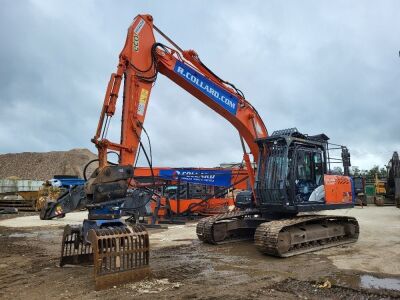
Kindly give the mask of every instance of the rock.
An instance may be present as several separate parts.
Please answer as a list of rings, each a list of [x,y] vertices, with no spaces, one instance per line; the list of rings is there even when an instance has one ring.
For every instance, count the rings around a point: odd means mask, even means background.
[[[328,289],[332,287],[332,285],[330,281],[328,280],[327,280],[321,284],[318,285],[318,288],[328,288]]]
[[[179,283],[175,283],[173,286],[174,289],[177,289],[181,287],[182,285],[182,284],[178,282]]]

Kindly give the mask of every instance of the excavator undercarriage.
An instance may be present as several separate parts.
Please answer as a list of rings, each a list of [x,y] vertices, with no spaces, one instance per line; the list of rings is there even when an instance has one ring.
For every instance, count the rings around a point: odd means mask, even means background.
[[[357,221],[354,217],[314,215],[303,215],[289,219],[285,219],[263,223],[257,228],[254,238],[257,247],[259,251],[265,254],[281,257],[288,257],[340,245],[357,241],[359,233],[359,226]]]
[[[258,250],[264,254],[281,257],[287,257],[320,250],[326,248],[354,242],[358,240],[359,228],[357,220],[352,217],[334,216],[312,215],[308,214],[289,218],[284,218],[273,220],[270,215],[264,219],[261,213],[254,210],[247,211],[238,211],[211,217],[205,218],[199,221],[196,230],[198,238],[202,241],[211,244],[220,244],[230,242],[245,240],[254,240]]]
[[[217,244],[252,239],[256,229],[259,224],[266,221],[265,219],[261,219],[257,217],[259,213],[257,210],[248,210],[242,211],[238,210],[238,211],[229,212],[227,213],[204,218],[199,221],[196,228],[196,232],[199,239],[204,242],[211,244]]]
[[[199,221],[196,231],[199,239],[204,242],[212,244],[220,244],[230,242],[245,240],[254,240],[257,249],[264,254],[281,257],[288,257],[357,241],[359,233],[359,226],[357,220],[352,217],[336,216],[314,215],[307,214],[289,218],[284,218],[273,220],[270,215],[264,218],[258,210],[248,210],[246,211],[238,211],[211,217],[205,218]]]

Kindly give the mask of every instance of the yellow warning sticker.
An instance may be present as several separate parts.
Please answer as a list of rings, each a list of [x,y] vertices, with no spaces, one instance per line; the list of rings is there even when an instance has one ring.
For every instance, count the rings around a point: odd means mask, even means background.
[[[137,113],[142,116],[144,115],[145,110],[148,97],[149,93],[149,91],[143,88],[142,88],[139,99],[138,108],[138,109]]]

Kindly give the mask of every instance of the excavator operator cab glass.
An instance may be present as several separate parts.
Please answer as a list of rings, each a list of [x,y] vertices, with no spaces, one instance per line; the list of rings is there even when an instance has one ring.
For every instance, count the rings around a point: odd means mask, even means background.
[[[284,139],[272,141],[270,140],[263,140],[263,146],[267,154],[266,156],[261,156],[258,164],[257,173],[256,186],[258,201],[263,205],[267,205],[271,204],[276,205],[280,205],[287,202],[288,174],[288,166],[292,160],[292,156],[288,154],[288,148]]]
[[[295,202],[303,202],[308,201],[311,194],[316,188],[322,184],[323,174],[323,166],[322,155],[321,150],[315,149],[299,148],[296,152],[296,157],[295,170],[296,174],[295,183]]]
[[[287,213],[302,211],[310,211],[315,210],[315,205],[325,205],[324,188],[324,175],[327,168],[325,139],[313,136],[310,137],[299,133],[297,131],[289,132],[284,131],[264,139],[258,141],[260,152],[266,153],[259,158],[256,181],[255,185],[256,189],[256,199],[263,209],[270,211],[276,211]]]

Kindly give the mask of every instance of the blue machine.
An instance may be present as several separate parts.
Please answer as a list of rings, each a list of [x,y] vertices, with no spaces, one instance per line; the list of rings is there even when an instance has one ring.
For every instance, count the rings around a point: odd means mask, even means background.
[[[68,189],[74,186],[79,186],[84,185],[86,181],[83,179],[76,176],[54,175],[53,179],[49,180],[52,185],[53,186],[66,188]]]

